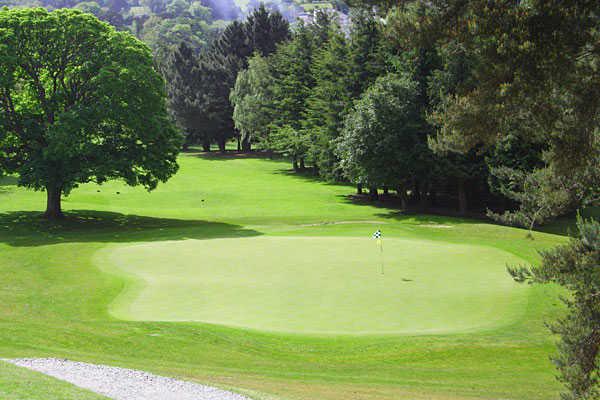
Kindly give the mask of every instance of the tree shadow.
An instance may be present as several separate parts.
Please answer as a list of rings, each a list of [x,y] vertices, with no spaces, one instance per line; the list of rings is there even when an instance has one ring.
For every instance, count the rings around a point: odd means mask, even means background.
[[[284,161],[288,160],[284,157],[270,152],[255,151],[249,152],[241,152],[229,150],[225,152],[214,151],[208,152],[199,152],[193,153],[196,157],[211,161],[225,161],[235,159],[259,159],[269,161]]]
[[[574,212],[567,215],[560,217],[541,226],[535,227],[534,231],[536,231],[565,236],[576,236],[578,231],[577,224],[577,212]],[[592,206],[578,211],[582,218],[587,219],[593,219],[600,220],[600,206]]]
[[[18,178],[14,176],[3,176],[5,177],[0,177],[0,187],[7,186],[13,186],[17,185],[18,181]]]
[[[297,171],[292,168],[287,169],[281,169],[277,171],[276,170],[276,174],[288,176],[297,179],[329,186],[338,186],[352,188],[356,186],[352,184],[347,182],[328,181],[317,175],[308,168],[304,170]]]
[[[61,243],[97,242],[108,243],[146,242],[157,241],[193,239],[209,239],[259,236],[261,232],[231,224],[194,220],[184,220],[128,215],[110,212],[73,210],[65,214],[65,218],[57,221],[47,221],[39,212],[12,212],[0,214],[0,242],[17,247],[30,247]]]
[[[414,223],[419,225],[434,224],[438,224],[442,225],[447,224],[456,225],[472,223],[493,223],[484,214],[475,212],[464,215],[460,215],[457,211],[445,208],[437,208],[433,207],[425,209],[415,206],[410,206],[406,208],[402,208],[400,199],[394,195],[380,195],[378,200],[372,200],[367,194],[361,195],[351,194],[353,195],[338,195],[337,197],[345,203],[355,205],[372,207],[380,209],[385,212],[376,213],[375,216],[382,218]]]

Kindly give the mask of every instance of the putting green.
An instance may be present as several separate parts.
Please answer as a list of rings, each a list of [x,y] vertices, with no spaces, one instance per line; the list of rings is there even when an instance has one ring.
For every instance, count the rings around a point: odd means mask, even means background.
[[[385,238],[383,258],[385,273],[381,274],[380,254],[374,241],[369,238],[325,237],[264,237],[173,241],[106,248],[99,252],[96,259],[101,269],[130,277],[130,285],[112,304],[111,313],[120,319],[166,321],[198,321],[263,330],[303,333],[443,333],[479,330],[510,323],[519,317],[527,300],[529,288],[514,283],[505,271],[506,262],[519,263],[519,258],[495,248],[428,241]]]

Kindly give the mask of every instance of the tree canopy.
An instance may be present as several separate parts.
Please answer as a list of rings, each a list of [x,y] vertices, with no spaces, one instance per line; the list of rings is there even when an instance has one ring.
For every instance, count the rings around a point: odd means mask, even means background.
[[[170,121],[165,104],[164,82],[155,69],[149,48],[128,33],[119,32],[91,15],[79,11],[63,9],[50,12],[44,9],[2,9],[0,14],[0,147],[5,154],[0,160],[0,170],[18,174],[19,185],[47,191],[48,201],[46,215],[52,218],[61,217],[60,194],[67,194],[79,184],[89,182],[102,183],[109,179],[122,178],[128,185],[142,185],[151,190],[177,172],[176,158],[181,141]]]

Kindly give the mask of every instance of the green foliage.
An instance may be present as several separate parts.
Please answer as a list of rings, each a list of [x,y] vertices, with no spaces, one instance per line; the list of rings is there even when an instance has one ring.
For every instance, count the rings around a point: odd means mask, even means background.
[[[196,143],[201,143],[206,146],[210,146],[211,138],[206,130],[200,129],[204,121],[203,107],[204,103],[201,97],[202,79],[198,66],[198,61],[192,50],[185,43],[181,43],[177,50],[171,54],[165,73],[168,78],[168,82],[167,86],[170,104],[170,108],[179,126],[185,134],[185,145]]]
[[[271,120],[269,110],[269,105],[272,100],[272,94],[270,91],[271,77],[267,61],[258,52],[249,60],[247,69],[240,71],[237,76],[236,83],[230,95],[231,104],[234,106],[233,117],[235,128],[239,130],[241,134],[242,142],[247,143],[258,142],[267,140],[268,131]]]
[[[218,38],[197,58],[193,80],[186,84],[192,89],[189,97],[193,97],[197,115],[193,122],[185,127],[190,132],[197,132],[193,137],[202,138],[203,144],[207,150],[211,141],[216,141],[223,152],[226,142],[237,135],[233,119],[234,109],[230,101],[231,91],[234,89],[238,73],[247,67],[248,58],[255,52],[265,56],[271,53],[276,45],[289,37],[289,25],[278,12],[269,12],[263,5],[257,9],[243,22],[235,21],[227,26]],[[174,114],[185,113],[185,108],[174,98],[172,104],[176,109]],[[175,66],[170,66],[171,74],[177,75]],[[245,141],[245,149],[249,150],[250,141]],[[180,91],[174,88],[173,93]]]
[[[467,4],[459,1],[443,2],[432,2],[438,13],[429,28],[437,32],[442,43],[455,43],[472,54],[475,80],[470,80],[461,85],[444,109],[440,120],[444,122],[439,132],[439,140],[461,151],[483,144],[492,146],[500,136],[515,135],[529,143],[548,144],[543,158],[554,172],[565,177],[591,175],[578,172],[597,167],[599,156],[600,75],[597,66],[600,59],[600,48],[597,44],[600,4],[596,2],[549,3],[541,1],[515,2],[498,2],[474,1]],[[589,193],[578,193],[580,204],[590,198]],[[598,181],[584,183],[590,189],[600,186]]]
[[[550,325],[551,332],[560,336],[561,340],[558,346],[559,353],[553,360],[560,372],[560,380],[565,384],[567,391],[560,396],[564,400],[588,400],[597,399],[600,395],[599,373],[600,369],[600,278],[600,222],[592,220],[578,219],[578,235],[570,243],[542,253],[542,263],[536,267],[509,268],[509,272],[517,281],[543,284],[554,283],[566,288],[571,295],[563,300],[568,310],[567,315]]]
[[[160,181],[165,181],[177,171],[176,157],[180,141],[170,122],[165,105],[162,79],[154,69],[150,50],[129,34],[117,32],[91,15],[72,10],[47,11],[43,9],[0,10],[0,66],[0,85],[3,95],[0,101],[0,144],[6,154],[0,161],[0,170],[18,174],[20,185],[48,192],[48,216],[60,216],[60,193],[67,194],[80,183],[93,182],[102,183],[109,179],[122,178],[130,185],[143,185],[152,191]]]
[[[313,90],[315,83],[312,71],[312,65],[315,52],[327,37],[323,35],[324,31],[328,34],[330,27],[319,24],[330,24],[330,20],[323,18],[317,23],[306,26],[302,22],[297,26],[290,42],[280,45],[277,50],[269,59],[272,78],[271,82],[273,97],[270,105],[272,118],[271,126],[272,132],[270,137],[271,149],[291,157],[294,164],[298,168],[298,161],[303,164],[310,147],[311,135],[309,131],[304,128],[304,123],[307,101]]]
[[[233,0],[221,1],[219,5],[206,0],[103,0],[91,1],[69,0],[38,0],[30,2],[29,0],[5,0],[6,4],[12,7],[31,7],[42,6],[50,10],[62,8],[74,8],[93,14],[100,19],[109,23],[119,30],[132,32],[152,49],[155,60],[162,68],[166,62],[169,53],[177,48],[180,42],[184,42],[197,53],[203,47],[212,39],[217,28],[216,19],[223,18],[232,19],[238,17],[240,10],[233,4]],[[229,6],[234,11],[226,13],[226,18],[222,12]]]
[[[310,133],[312,142],[310,153],[306,155],[312,163],[318,168],[320,175],[328,179],[333,179],[340,173],[336,169],[336,159],[334,154],[332,141],[339,135],[343,122],[343,116],[349,109],[352,101],[350,88],[352,87],[351,66],[348,61],[349,55],[349,49],[344,33],[337,28],[332,30],[329,39],[315,55],[311,70],[315,83],[310,96],[307,100],[304,125],[304,129]]]
[[[340,164],[344,173],[352,182],[375,188],[385,186],[396,188],[406,186],[414,176],[423,152],[429,151],[421,137],[422,125],[418,123],[419,118],[416,100],[418,93],[418,83],[405,76],[387,75],[376,81],[355,104],[352,110],[345,119],[344,127],[338,142],[337,153],[340,159]]]
[[[561,215],[570,210],[574,201],[570,196],[564,181],[558,177],[548,168],[539,169],[529,172],[507,167],[498,167],[491,170],[491,174],[497,178],[498,185],[497,189],[506,197],[518,203],[519,209],[512,211],[507,211],[501,214],[488,211],[488,216],[502,223],[528,228],[530,236],[535,225],[541,225],[556,216]]]

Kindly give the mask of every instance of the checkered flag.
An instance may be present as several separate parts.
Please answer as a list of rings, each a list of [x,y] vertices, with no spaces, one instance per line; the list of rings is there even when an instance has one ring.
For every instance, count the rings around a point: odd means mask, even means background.
[[[381,239],[382,237],[381,231],[379,230],[378,230],[371,236],[375,239]]]

